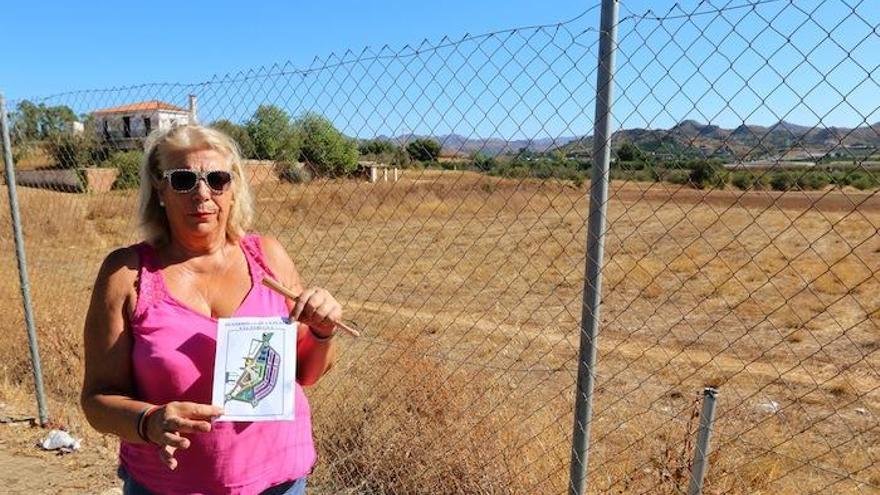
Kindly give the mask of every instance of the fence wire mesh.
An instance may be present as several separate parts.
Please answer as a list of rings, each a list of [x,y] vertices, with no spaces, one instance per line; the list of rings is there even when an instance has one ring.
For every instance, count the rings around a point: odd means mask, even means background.
[[[577,362],[598,43],[598,5],[568,22],[328,56],[300,69],[286,63],[220,76],[198,84],[155,84],[68,93],[13,102],[11,113],[20,202],[50,412],[67,424],[85,429],[81,415],[69,412],[77,401],[82,364],[81,323],[99,262],[111,249],[139,241],[134,225],[138,165],[146,133],[193,121],[223,129],[240,143],[258,207],[254,231],[278,238],[291,254],[306,284],[329,288],[365,335],[342,343],[338,366],[310,393],[321,460],[313,483],[331,493],[559,493],[566,492]],[[664,13],[632,13],[624,0],[619,24],[603,299],[588,488],[591,493],[681,493],[687,490],[701,390],[706,385],[720,389],[706,493],[870,493],[880,490],[878,413],[880,404],[880,268],[879,122],[880,10],[868,1],[714,1],[678,3]],[[5,395],[30,384],[8,212],[4,190],[0,236],[3,292],[10,308],[3,332],[23,344],[0,348]]]

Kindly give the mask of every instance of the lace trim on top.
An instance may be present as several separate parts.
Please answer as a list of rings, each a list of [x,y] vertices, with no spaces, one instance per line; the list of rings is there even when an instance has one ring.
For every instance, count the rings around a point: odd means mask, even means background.
[[[137,301],[135,311],[133,316],[137,318],[142,315],[144,310],[155,302],[164,298],[166,291],[163,282],[157,277],[161,276],[156,266],[156,258],[154,249],[148,242],[142,242],[134,246],[139,258],[139,267],[137,281]]]
[[[134,246],[140,259],[137,283],[137,300],[134,318],[139,318],[147,308],[168,296],[167,288],[162,277],[161,271],[158,267],[155,248],[147,242],[142,242]],[[263,276],[267,275],[274,278],[275,276],[268,264],[263,253],[260,236],[254,234],[250,234],[243,237],[239,243],[245,255],[254,287],[261,285]]]
[[[260,236],[255,234],[251,234],[243,237],[240,243],[248,261],[253,279],[255,284],[261,284],[264,275],[275,278],[273,271],[269,267],[264,255]]]

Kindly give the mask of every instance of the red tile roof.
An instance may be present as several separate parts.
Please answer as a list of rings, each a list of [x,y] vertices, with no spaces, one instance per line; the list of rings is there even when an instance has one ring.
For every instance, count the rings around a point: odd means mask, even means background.
[[[91,112],[94,114],[105,114],[120,113],[137,112],[159,110],[164,110],[178,112],[187,113],[187,110],[168,103],[157,100],[151,100],[119,106],[101,109]]]

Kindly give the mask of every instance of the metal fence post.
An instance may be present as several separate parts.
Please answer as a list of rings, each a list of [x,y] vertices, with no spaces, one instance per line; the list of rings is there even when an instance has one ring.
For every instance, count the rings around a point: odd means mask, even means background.
[[[570,494],[577,495],[584,493],[588,468],[590,424],[591,420],[601,296],[601,273],[604,249],[604,238],[608,192],[610,155],[612,86],[614,73],[619,0],[602,0],[593,145],[593,156],[588,224],[586,246],[586,261],[582,308],[581,331],[570,471]]]
[[[708,467],[708,461],[711,432],[714,420],[717,390],[710,387],[704,389],[703,405],[700,417],[700,422],[697,443],[695,449],[688,495],[698,495],[702,493],[703,483],[705,473]]]
[[[4,154],[5,170],[10,210],[14,234],[17,261],[27,330],[32,363],[32,368],[39,413],[39,419],[41,426],[45,426],[48,420],[41,369],[41,364],[38,347],[30,294],[30,286],[27,271],[27,266],[17,198],[15,172],[12,154],[10,134],[4,96],[0,93],[0,132],[2,132],[2,139]]]

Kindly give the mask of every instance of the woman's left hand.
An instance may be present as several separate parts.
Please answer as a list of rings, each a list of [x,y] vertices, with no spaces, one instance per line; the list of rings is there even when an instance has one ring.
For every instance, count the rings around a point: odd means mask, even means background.
[[[321,288],[311,288],[302,292],[290,314],[290,318],[305,324],[312,328],[315,334],[328,337],[332,335],[337,322],[341,321],[342,315],[342,307],[329,292]]]

